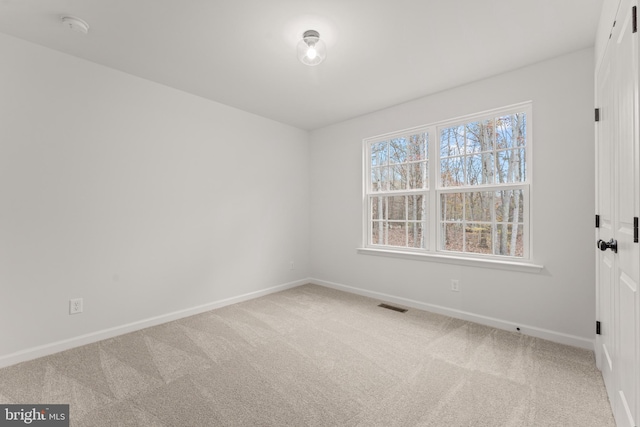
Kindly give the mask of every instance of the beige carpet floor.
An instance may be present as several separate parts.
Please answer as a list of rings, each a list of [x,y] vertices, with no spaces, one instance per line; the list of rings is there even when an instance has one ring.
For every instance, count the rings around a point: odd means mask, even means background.
[[[513,426],[615,426],[602,381],[592,352],[413,309],[400,313],[378,307],[379,301],[313,285],[307,285],[45,357],[0,370],[0,403],[70,403],[72,426]]]

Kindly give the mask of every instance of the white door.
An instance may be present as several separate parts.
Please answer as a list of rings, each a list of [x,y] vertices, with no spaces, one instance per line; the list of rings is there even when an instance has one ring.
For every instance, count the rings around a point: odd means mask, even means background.
[[[596,75],[596,93],[598,109],[600,111],[596,137],[596,168],[597,172],[596,185],[597,238],[604,241],[608,241],[614,236],[613,223],[613,191],[614,125],[613,127],[614,112],[612,64],[611,58],[613,49],[609,46],[605,52],[605,56]],[[598,317],[600,324],[600,334],[596,338],[596,358],[598,366],[602,372],[607,390],[613,390],[614,386],[613,374],[615,354],[614,327],[613,312],[613,297],[614,268],[615,260],[613,250],[597,251],[597,259],[596,268]]]
[[[636,426],[639,419],[640,399],[640,336],[640,321],[638,284],[640,280],[640,253],[637,235],[637,219],[639,210],[638,131],[638,34],[635,30],[637,0],[621,0],[615,25],[603,60],[597,72],[596,95],[601,114],[597,127],[597,208],[601,219],[597,234],[599,242],[597,277],[598,319],[601,323],[601,334],[597,339],[597,356],[618,426]]]

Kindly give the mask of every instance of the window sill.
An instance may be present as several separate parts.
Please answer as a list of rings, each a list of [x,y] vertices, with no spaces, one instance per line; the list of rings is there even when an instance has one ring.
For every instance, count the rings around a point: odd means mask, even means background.
[[[489,259],[478,259],[440,254],[430,254],[367,248],[358,248],[356,253],[360,254],[424,261],[444,263],[486,268],[490,268],[531,273],[538,273],[542,271],[544,266],[530,263]]]

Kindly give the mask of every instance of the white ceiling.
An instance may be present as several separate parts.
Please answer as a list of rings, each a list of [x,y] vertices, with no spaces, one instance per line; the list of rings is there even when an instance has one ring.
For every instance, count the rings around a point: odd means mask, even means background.
[[[0,31],[45,46],[247,111],[304,129],[313,129],[593,45],[602,0],[224,0],[0,0]],[[327,58],[320,66],[308,67],[297,61],[295,47],[303,32],[309,29],[318,30],[328,46]],[[74,15],[88,22],[91,31],[85,35],[68,30],[59,23],[62,15]]]

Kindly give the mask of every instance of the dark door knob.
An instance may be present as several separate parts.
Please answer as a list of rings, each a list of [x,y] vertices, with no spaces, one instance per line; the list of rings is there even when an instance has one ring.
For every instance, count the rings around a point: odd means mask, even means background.
[[[602,251],[604,251],[608,249],[610,249],[615,253],[617,253],[617,241],[612,238],[607,242],[606,242],[600,239],[597,243],[597,247]]]

